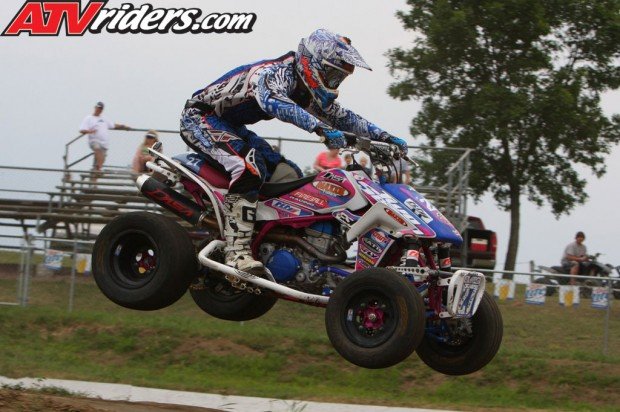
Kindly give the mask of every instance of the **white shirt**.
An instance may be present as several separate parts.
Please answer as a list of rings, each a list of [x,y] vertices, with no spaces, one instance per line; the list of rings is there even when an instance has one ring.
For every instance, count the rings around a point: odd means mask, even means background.
[[[89,115],[85,117],[80,126],[79,130],[88,130],[95,129],[94,133],[88,135],[89,142],[96,142],[100,144],[104,149],[108,149],[108,144],[109,140],[108,135],[108,131],[110,128],[114,128],[115,124],[100,116]]]

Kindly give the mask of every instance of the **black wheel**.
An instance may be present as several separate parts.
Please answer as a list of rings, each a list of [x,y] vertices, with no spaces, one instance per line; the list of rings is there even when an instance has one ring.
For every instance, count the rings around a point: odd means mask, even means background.
[[[580,295],[581,299],[591,299],[592,293],[592,288],[602,286],[602,281],[594,279],[587,279],[585,280],[584,280],[582,286],[581,284],[579,289]]]
[[[533,283],[547,285],[546,291],[546,295],[547,297],[552,296],[556,293],[557,286],[554,282],[547,278],[542,277],[534,279]]]
[[[612,293],[615,299],[616,299],[620,300],[620,282],[616,281],[612,283],[613,292]]]
[[[220,319],[234,321],[245,321],[255,319],[265,314],[274,306],[277,301],[276,297],[263,294],[259,295],[248,293],[232,286],[224,277],[218,274],[213,274],[195,279],[190,288],[190,293],[195,303],[205,312],[210,315]]]
[[[154,310],[166,307],[177,301],[184,294],[192,280],[196,275],[198,267],[195,249],[186,231],[174,221],[162,215],[144,212],[137,212],[119,216],[106,225],[99,235],[94,245],[92,261],[94,279],[104,295],[117,304],[124,307],[141,310]]]
[[[494,300],[485,292],[477,311],[471,319],[454,319],[428,320],[426,333],[420,345],[417,349],[417,354],[424,363],[434,370],[447,375],[464,375],[472,373],[482,368],[492,360],[499,349],[503,334],[503,323],[500,311]]]
[[[352,363],[365,368],[384,368],[397,364],[409,356],[419,344],[424,334],[425,311],[423,301],[417,290],[401,276],[387,269],[381,268],[370,268],[351,275],[339,284],[330,298],[326,310],[326,328],[330,341],[339,354]]]

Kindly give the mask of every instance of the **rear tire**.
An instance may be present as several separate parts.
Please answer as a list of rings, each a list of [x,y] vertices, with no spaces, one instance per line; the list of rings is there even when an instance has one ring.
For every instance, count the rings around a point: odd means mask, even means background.
[[[401,276],[385,268],[370,268],[350,275],[338,285],[328,302],[325,316],[327,333],[332,344],[339,354],[353,364],[367,368],[384,368],[395,365],[408,357],[418,346],[424,334],[425,311],[423,301],[417,290]]]
[[[198,268],[195,249],[186,231],[178,224],[166,216],[145,212],[138,212],[120,215],[106,225],[99,235],[94,246],[92,258],[94,280],[104,295],[117,304],[127,308],[141,310],[155,310],[169,306],[182,297],[195,275]]]
[[[449,326],[453,326],[458,330],[460,326],[464,326],[463,322],[471,322],[472,336],[451,334],[452,342],[439,342],[427,333],[417,349],[417,354],[423,362],[435,371],[448,375],[466,375],[479,370],[489,363],[494,357],[499,349],[503,335],[503,323],[500,311],[495,301],[485,292],[477,311],[471,319],[455,319],[432,321],[428,322],[447,322]]]
[[[274,296],[251,294],[233,287],[224,277],[217,275],[209,275],[197,278],[190,287],[190,293],[197,306],[206,313],[219,319],[233,321],[246,321],[258,318],[266,313],[274,306],[278,299]]]

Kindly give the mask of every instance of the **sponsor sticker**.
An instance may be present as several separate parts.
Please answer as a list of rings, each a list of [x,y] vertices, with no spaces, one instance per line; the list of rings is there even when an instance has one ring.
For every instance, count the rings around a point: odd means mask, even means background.
[[[358,217],[352,214],[351,214],[347,211],[341,211],[333,213],[333,215],[337,220],[346,225],[350,227],[351,226],[359,219]]]
[[[387,236],[382,233],[381,231],[377,230],[373,230],[371,233],[371,238],[383,245],[384,244],[388,242],[388,240]]]
[[[292,200],[314,207],[323,208],[327,207],[327,202],[326,200],[309,194],[301,191],[295,191],[290,195]]]
[[[301,215],[302,211],[302,210],[294,206],[279,200],[275,200],[269,205],[272,207],[283,211],[290,214],[297,216]]]
[[[413,211],[413,213],[423,220],[427,224],[433,221],[433,218],[419,205],[412,199],[408,198],[409,199],[405,199],[404,203],[407,207]]]
[[[343,182],[345,181],[345,177],[343,176],[341,176],[330,171],[324,173],[322,176],[323,179],[330,180],[337,182]]]
[[[359,245],[359,249],[360,253],[373,259],[374,260],[378,259],[380,255],[370,250],[363,245]]]
[[[440,267],[444,268],[449,267],[451,267],[451,259],[452,258],[448,257],[443,259],[440,261]]]
[[[407,223],[402,217],[392,210],[388,208],[384,208],[385,211],[388,215],[389,216],[396,221],[401,225],[405,227],[409,225]]]
[[[375,243],[371,240],[367,238],[362,238],[362,243],[370,249],[376,253],[381,253],[383,249],[381,246]]]
[[[410,259],[419,260],[419,251],[415,249],[413,249],[407,251],[407,259]]]
[[[345,188],[337,184],[325,181],[313,181],[313,186],[323,193],[332,196],[336,196],[340,197],[343,196],[347,196],[349,193]]]

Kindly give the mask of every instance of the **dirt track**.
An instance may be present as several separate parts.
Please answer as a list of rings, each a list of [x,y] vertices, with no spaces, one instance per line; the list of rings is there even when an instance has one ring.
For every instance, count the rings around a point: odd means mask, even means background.
[[[185,406],[150,403],[139,403],[119,401],[107,401],[99,399],[94,399],[75,397],[66,397],[42,393],[8,389],[0,389],[0,411],[7,412],[124,412],[223,412],[216,409]]]

